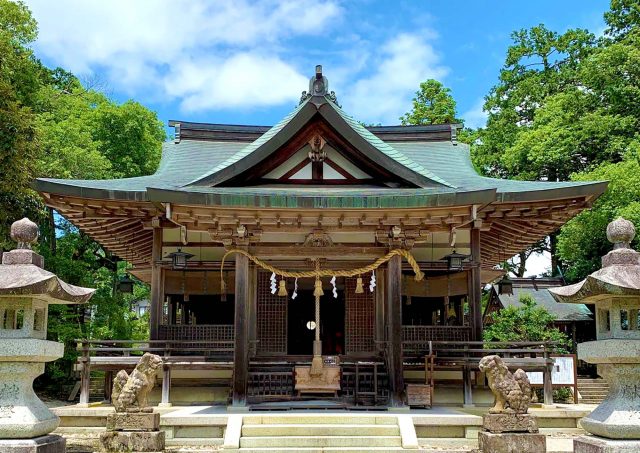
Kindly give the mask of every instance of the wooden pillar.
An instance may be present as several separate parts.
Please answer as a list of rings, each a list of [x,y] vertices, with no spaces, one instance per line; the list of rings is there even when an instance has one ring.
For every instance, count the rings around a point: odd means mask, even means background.
[[[464,406],[473,406],[472,387],[471,371],[469,367],[465,366],[463,370],[463,402]]]
[[[483,328],[482,321],[482,305],[481,301],[482,293],[482,287],[480,269],[481,258],[480,245],[480,229],[474,226],[471,230],[471,250],[472,258],[471,279],[470,298],[469,302],[470,307],[472,334],[474,341],[481,341]]]
[[[159,326],[162,316],[162,295],[163,291],[162,272],[161,266],[157,264],[162,258],[162,228],[154,227],[153,230],[151,268],[151,290],[150,313],[150,339],[154,340],[158,339]]]
[[[166,363],[163,367],[162,391],[161,398],[161,406],[168,407],[166,406],[171,406],[170,398],[171,380],[171,369]]]
[[[234,365],[232,403],[233,406],[245,406],[248,380],[249,350],[248,323],[250,303],[249,276],[249,262],[247,257],[236,253],[235,258],[235,331]]]
[[[248,337],[250,342],[249,349],[249,357],[255,357],[257,350],[257,275],[258,271],[256,266],[251,266],[249,272],[249,299],[250,303],[248,319]]]
[[[389,405],[392,407],[400,407],[404,406],[403,396],[404,388],[402,350],[402,319],[401,312],[402,308],[401,291],[401,256],[395,256],[388,261],[386,288],[387,347],[387,359],[389,382]]]
[[[87,406],[89,405],[89,393],[91,389],[91,360],[89,352],[89,343],[83,340],[82,345],[82,367],[80,370],[80,405]]]
[[[113,371],[105,371],[104,378],[104,386],[103,393],[105,402],[106,401],[111,402],[111,398],[113,385]]]
[[[376,279],[376,286],[374,294],[375,296],[375,315],[376,323],[375,338],[378,343],[376,348],[377,352],[385,348],[383,343],[386,337],[385,334],[386,323],[385,310],[385,283],[386,277],[384,269],[378,269],[375,271]]]

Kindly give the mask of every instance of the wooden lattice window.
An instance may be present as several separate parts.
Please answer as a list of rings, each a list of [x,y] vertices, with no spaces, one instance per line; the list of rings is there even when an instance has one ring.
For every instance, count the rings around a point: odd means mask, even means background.
[[[368,287],[369,283],[368,279],[364,277],[364,293],[359,294],[355,293],[357,278],[345,278],[345,346],[347,354],[366,352],[371,352],[375,350],[374,343],[375,303],[375,293],[370,292]]]
[[[263,353],[286,354],[287,350],[287,309],[288,297],[283,297],[276,294],[271,294],[270,287],[270,273],[266,272],[258,272],[257,299],[257,335],[258,339],[257,348],[258,353]]]

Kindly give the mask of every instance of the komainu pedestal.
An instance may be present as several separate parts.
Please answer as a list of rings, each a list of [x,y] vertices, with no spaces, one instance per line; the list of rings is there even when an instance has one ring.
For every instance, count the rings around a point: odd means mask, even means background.
[[[486,374],[490,388],[494,394],[496,402],[489,412],[483,416],[483,431],[478,434],[479,452],[488,453],[546,453],[546,439],[544,435],[539,433],[538,426],[534,416],[527,413],[531,397],[531,387],[527,375],[520,369],[512,374],[499,356],[491,355],[483,358],[480,362],[479,369]]]
[[[148,407],[147,398],[155,383],[157,370],[162,366],[162,359],[156,355],[145,353],[141,358],[133,372],[129,375],[122,369],[114,379],[112,397],[116,412],[108,415],[106,427],[107,431],[100,435],[101,451],[108,453],[125,452],[160,452],[165,450],[165,433],[159,430],[160,414],[153,412],[152,408]]]

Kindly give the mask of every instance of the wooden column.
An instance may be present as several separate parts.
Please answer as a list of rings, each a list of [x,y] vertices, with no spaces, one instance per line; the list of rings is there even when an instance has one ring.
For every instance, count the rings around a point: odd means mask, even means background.
[[[470,232],[471,240],[472,267],[470,280],[471,280],[469,299],[471,319],[472,335],[474,341],[481,341],[483,328],[482,321],[482,305],[481,301],[482,293],[482,287],[480,269],[480,228],[473,227]]]
[[[400,407],[404,406],[403,396],[404,390],[403,368],[402,353],[402,317],[401,312],[402,308],[401,291],[401,256],[395,256],[388,262],[386,286],[387,350],[386,348],[389,382],[389,403],[390,407]]]
[[[111,402],[111,398],[113,385],[113,371],[105,371],[104,378],[104,387],[103,392],[105,401]]]
[[[249,357],[255,357],[257,350],[257,273],[258,271],[256,266],[251,266],[249,272],[249,297],[250,303],[248,319],[248,337],[250,342],[249,349]]]
[[[386,298],[385,295],[385,282],[386,278],[385,271],[381,269],[377,269],[375,272],[376,278],[376,286],[374,294],[375,296],[375,330],[376,350],[379,351],[384,348],[384,342],[386,337],[385,332],[386,325],[385,310],[384,306]]]
[[[163,291],[162,284],[162,271],[161,267],[158,263],[162,258],[162,228],[156,227],[153,228],[151,274],[151,290],[150,313],[150,339],[154,340],[158,339],[159,324],[162,318],[162,295]]]
[[[234,365],[232,403],[233,406],[246,406],[247,393],[249,356],[249,334],[248,330],[249,318],[249,309],[251,304],[249,286],[249,262],[247,257],[236,253],[235,258],[235,331]]]
[[[170,399],[171,379],[171,369],[166,363],[163,367],[162,389],[161,398],[161,406],[167,407],[171,405]]]
[[[82,363],[80,378],[80,390],[79,405],[86,406],[89,404],[90,394],[90,357],[88,349],[90,345],[86,342],[82,342],[82,352],[81,365]]]

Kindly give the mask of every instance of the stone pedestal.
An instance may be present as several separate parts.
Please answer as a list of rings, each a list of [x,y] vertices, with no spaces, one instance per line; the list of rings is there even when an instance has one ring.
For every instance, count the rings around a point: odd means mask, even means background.
[[[28,439],[46,435],[57,428],[59,423],[59,418],[51,412],[33,391],[32,384],[35,378],[44,372],[44,363],[58,358],[63,355],[63,345],[59,343],[40,339],[26,338],[18,340],[2,338],[0,342],[0,439]]]
[[[483,416],[483,431],[478,434],[479,452],[484,453],[546,453],[546,439],[544,434],[539,434],[536,420],[531,414],[524,414],[498,413],[496,414],[487,414]]]
[[[108,414],[106,426],[107,431],[159,431],[160,413],[121,413],[117,412]]]
[[[574,453],[635,453],[640,452],[640,441],[636,440],[624,440],[608,439],[592,436],[582,436],[574,440]]]
[[[480,432],[478,436],[479,450],[484,453],[546,453],[546,439],[544,434],[532,433],[500,433]]]
[[[600,405],[590,414],[581,420],[581,425],[585,430],[597,436],[615,439],[640,439],[640,362],[640,340],[630,340],[608,339],[578,344],[578,354],[580,358],[590,363],[598,363],[598,371],[607,382],[609,386],[609,393]]]
[[[12,439],[4,440],[0,439],[0,452],[5,453],[65,453],[66,445],[65,439],[60,436],[54,435],[47,435],[29,439]]]
[[[500,413],[498,414],[487,414],[483,416],[483,430],[493,433],[503,433],[507,432],[516,433],[538,433],[538,427],[536,419],[530,414],[508,414]]]
[[[137,431],[108,431],[100,434],[101,452],[110,453],[149,452],[163,452],[165,448],[165,432],[161,431],[153,431],[149,432]]]
[[[109,453],[122,452],[159,452],[164,451],[165,445],[165,433],[159,430],[160,414],[147,411],[143,409],[142,411],[130,412],[118,412],[107,415],[106,431],[100,435],[101,451]]]

